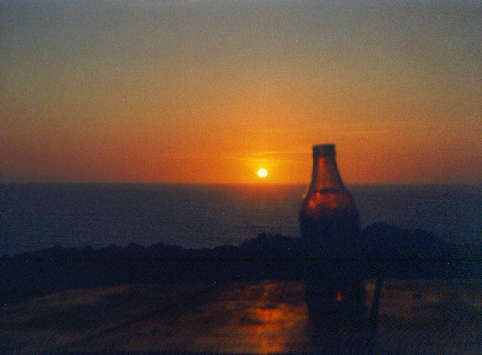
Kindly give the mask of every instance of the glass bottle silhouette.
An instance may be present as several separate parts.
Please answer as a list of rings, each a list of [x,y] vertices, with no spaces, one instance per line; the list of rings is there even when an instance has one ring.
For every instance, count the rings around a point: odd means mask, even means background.
[[[305,295],[310,317],[314,339],[323,339],[324,346],[332,342],[331,346],[345,346],[336,334],[359,334],[362,320],[366,313],[364,282],[357,255],[360,250],[360,220],[354,199],[344,185],[338,170],[335,157],[335,147],[332,143],[313,146],[313,171],[312,180],[299,212],[300,231],[305,249]]]
[[[359,215],[353,198],[344,185],[338,170],[335,155],[335,147],[332,143],[313,146],[313,171],[311,184],[302,204],[299,214],[299,219],[301,234],[310,256],[329,257],[335,258],[344,257],[350,257],[352,252],[356,252],[360,230],[360,224]]]

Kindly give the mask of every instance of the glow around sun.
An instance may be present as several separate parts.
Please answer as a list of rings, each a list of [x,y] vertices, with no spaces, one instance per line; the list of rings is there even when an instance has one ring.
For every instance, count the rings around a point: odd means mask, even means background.
[[[268,171],[266,169],[262,168],[263,169],[259,169],[257,172],[258,177],[262,178],[266,178],[268,174]]]

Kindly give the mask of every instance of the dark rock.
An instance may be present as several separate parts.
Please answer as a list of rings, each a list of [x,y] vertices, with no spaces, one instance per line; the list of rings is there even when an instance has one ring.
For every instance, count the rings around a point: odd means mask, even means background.
[[[305,262],[302,239],[262,233],[255,238],[245,241],[239,246],[220,246],[210,249],[187,249],[160,243],[147,247],[132,243],[124,248],[113,245],[97,250],[90,247],[78,248],[65,248],[58,246],[36,252],[0,257],[0,303],[16,302],[29,297],[44,295],[56,291],[77,288],[108,286],[128,283],[227,282],[237,280],[277,279],[292,280],[302,279]],[[367,278],[382,274],[394,278],[480,278],[480,246],[475,247],[460,246],[443,241],[429,232],[418,230],[410,231],[382,223],[377,223],[366,228],[360,236],[363,247],[353,260],[319,260],[327,265],[337,263],[342,267],[355,264],[361,275]]]

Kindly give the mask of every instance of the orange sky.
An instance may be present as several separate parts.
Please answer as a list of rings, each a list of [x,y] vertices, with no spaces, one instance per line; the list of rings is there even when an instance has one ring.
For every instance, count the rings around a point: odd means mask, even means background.
[[[0,181],[77,181],[231,183],[260,181],[255,171],[266,167],[270,174],[263,182],[286,183],[308,183],[311,173],[311,145],[324,142],[336,143],[341,174],[347,183],[479,183],[482,170],[480,79],[480,26],[481,4],[475,1],[428,2],[332,1],[111,1],[54,2],[0,0],[0,163]]]

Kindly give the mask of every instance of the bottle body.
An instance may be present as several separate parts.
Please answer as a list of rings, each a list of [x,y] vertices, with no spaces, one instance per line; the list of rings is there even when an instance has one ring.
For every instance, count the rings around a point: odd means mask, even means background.
[[[334,259],[345,258],[350,258],[358,251],[358,242],[357,238],[360,232],[360,224],[358,214],[353,213],[319,217],[315,219],[302,213],[299,217],[301,233],[309,256],[314,257],[321,257]]]

